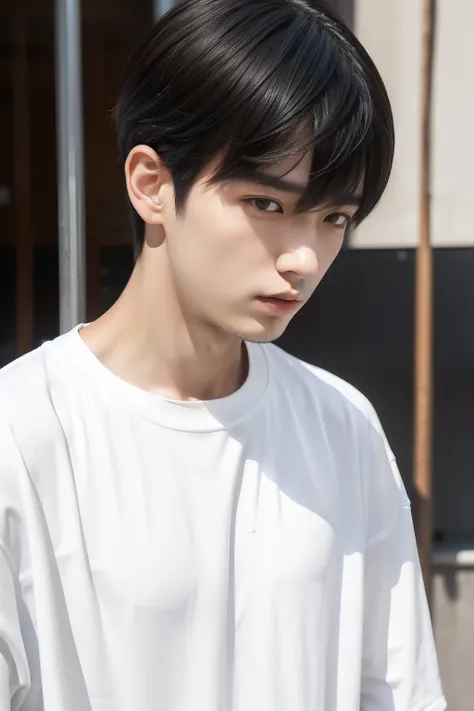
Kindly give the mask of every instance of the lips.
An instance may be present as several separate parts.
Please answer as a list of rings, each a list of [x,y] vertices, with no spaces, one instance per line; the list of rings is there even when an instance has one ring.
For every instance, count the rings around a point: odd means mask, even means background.
[[[277,296],[268,297],[268,298],[281,300],[283,301],[296,302],[298,303],[302,300],[298,297],[283,295],[279,295]]]
[[[260,297],[259,301],[264,304],[269,308],[277,312],[289,312],[293,310],[296,310],[301,303],[301,300],[293,297],[289,297],[285,295],[286,296],[272,297]]]
[[[289,293],[282,293],[284,294],[279,294],[266,297],[261,297],[264,299],[276,299],[286,301],[292,301],[301,302],[302,300],[300,294],[298,293],[293,294]]]

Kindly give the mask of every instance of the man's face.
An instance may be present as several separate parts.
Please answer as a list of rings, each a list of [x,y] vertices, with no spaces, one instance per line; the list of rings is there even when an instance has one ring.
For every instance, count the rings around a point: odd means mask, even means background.
[[[163,226],[166,234],[165,243],[170,272],[182,309],[191,317],[250,341],[272,341],[281,336],[291,319],[310,297],[341,249],[347,224],[356,211],[355,204],[340,205],[298,214],[296,208],[299,198],[307,183],[311,164],[311,155],[305,155],[298,161],[293,157],[265,170],[265,174],[284,181],[292,190],[283,190],[282,186],[268,187],[257,182],[231,181],[209,186],[207,182],[211,174],[210,168],[193,187],[182,212],[176,216],[174,208],[174,196],[171,185],[163,200]]]

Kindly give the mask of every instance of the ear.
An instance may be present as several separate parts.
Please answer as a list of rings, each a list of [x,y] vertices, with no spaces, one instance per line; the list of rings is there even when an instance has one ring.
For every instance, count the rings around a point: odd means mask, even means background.
[[[130,151],[125,164],[125,173],[128,196],[134,208],[145,223],[155,225],[162,225],[164,201],[172,187],[171,176],[156,152],[147,145],[137,145]]]

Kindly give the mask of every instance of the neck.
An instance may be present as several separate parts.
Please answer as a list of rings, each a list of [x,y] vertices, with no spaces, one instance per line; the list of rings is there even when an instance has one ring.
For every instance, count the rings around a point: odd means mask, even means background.
[[[185,313],[179,302],[168,270],[141,257],[124,292],[114,306],[95,322],[81,331],[84,341],[103,364],[121,378],[143,389],[177,400],[210,400],[228,396],[243,384],[247,371],[247,354],[240,339],[220,331]]]

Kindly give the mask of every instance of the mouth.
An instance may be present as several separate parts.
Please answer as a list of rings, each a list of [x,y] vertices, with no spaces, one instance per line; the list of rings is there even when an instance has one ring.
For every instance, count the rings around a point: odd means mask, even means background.
[[[280,296],[264,297],[259,297],[258,301],[265,305],[269,309],[276,313],[290,313],[297,310],[302,305],[302,299],[284,295]]]

